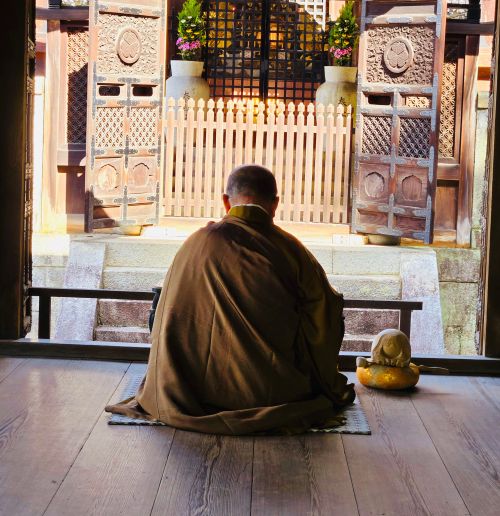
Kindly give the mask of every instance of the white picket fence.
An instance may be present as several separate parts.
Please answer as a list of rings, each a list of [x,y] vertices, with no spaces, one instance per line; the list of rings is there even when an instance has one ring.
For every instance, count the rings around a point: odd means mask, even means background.
[[[271,103],[267,106],[263,103],[256,104],[252,101],[198,101],[197,107],[191,98],[186,104],[184,99],[175,100],[170,98],[164,120],[165,152],[164,156],[165,170],[162,184],[164,216],[201,217],[218,218],[224,214],[221,197],[229,174],[234,167],[244,163],[256,163],[268,167],[275,176],[281,201],[275,219],[283,221],[335,223],[347,223],[352,124],[352,107],[315,105]]]

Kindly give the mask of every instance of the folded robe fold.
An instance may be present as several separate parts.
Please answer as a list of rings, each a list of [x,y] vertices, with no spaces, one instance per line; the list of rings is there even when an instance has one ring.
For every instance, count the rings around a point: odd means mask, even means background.
[[[218,223],[211,223],[191,236],[179,250],[167,274],[157,308],[152,334],[152,344],[146,376],[135,397],[107,407],[106,411],[147,419],[157,419],[171,426],[187,430],[218,434],[299,433],[335,415],[339,408],[355,400],[353,386],[347,384],[347,378],[338,372],[338,355],[344,332],[342,319],[343,297],[332,289],[321,266],[299,241],[273,224],[270,216],[256,206],[237,206]]]

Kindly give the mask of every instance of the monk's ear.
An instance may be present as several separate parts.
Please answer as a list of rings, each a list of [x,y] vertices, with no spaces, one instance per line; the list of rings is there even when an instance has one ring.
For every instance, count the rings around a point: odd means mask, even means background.
[[[228,213],[231,208],[231,206],[230,202],[229,197],[227,194],[223,194],[223,202],[225,209],[226,213]]]
[[[274,217],[279,203],[279,198],[278,196],[272,201],[271,210],[271,216]]]

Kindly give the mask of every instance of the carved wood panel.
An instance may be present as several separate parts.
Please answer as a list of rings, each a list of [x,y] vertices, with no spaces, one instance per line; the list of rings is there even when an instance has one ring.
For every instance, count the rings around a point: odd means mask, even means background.
[[[86,231],[107,227],[151,224],[158,222],[159,210],[162,99],[165,76],[165,2],[161,0],[143,0],[140,5],[129,1],[113,2],[91,2],[89,17],[90,51],[90,67],[87,150],[87,162],[86,185],[87,192]]]
[[[353,189],[353,209],[352,226],[355,231],[418,239],[429,243],[432,239],[433,206],[436,184],[437,148],[439,129],[440,81],[444,35],[443,6],[441,0],[434,3],[413,1],[400,5],[390,1],[363,0],[362,7],[358,86],[358,106]]]

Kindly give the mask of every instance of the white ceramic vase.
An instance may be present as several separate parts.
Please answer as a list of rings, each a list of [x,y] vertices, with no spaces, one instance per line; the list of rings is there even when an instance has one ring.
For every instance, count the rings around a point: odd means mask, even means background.
[[[356,87],[357,67],[331,66],[324,66],[325,76],[325,82],[320,85],[316,92],[316,104],[322,103],[325,107],[330,103],[336,106],[341,102],[344,106],[351,105],[355,110],[356,102],[356,97],[357,91]]]
[[[204,63],[200,61],[171,60],[171,64],[172,76],[166,80],[166,90],[165,94],[167,99],[172,97],[177,100],[183,97],[186,101],[191,98],[196,101],[200,99],[208,100],[210,96],[210,89],[206,80],[201,77],[203,70]]]

